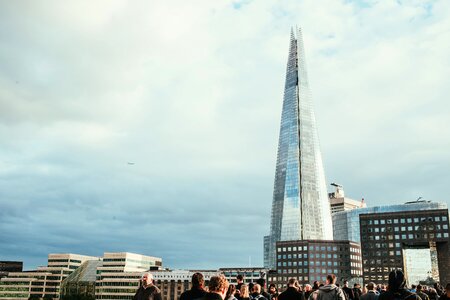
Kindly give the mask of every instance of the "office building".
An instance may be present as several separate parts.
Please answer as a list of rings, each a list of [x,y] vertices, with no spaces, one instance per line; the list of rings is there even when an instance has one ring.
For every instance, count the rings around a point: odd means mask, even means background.
[[[139,286],[139,280],[144,272],[151,270],[158,270],[162,268],[162,259],[155,257],[126,252],[120,252],[114,253],[106,252],[103,257],[103,261],[101,265],[97,267],[97,276],[95,286],[95,295],[96,299],[107,299],[111,300],[122,299],[132,299]]]
[[[447,272],[450,270],[449,225],[448,209],[437,209],[433,210],[420,210],[379,213],[360,214],[360,223],[363,265],[364,282],[370,282],[387,283],[389,272],[395,269],[403,269],[409,284],[417,284],[421,281],[425,281],[428,277],[437,282],[450,282],[450,276]]]
[[[332,240],[332,225],[330,209],[326,187],[325,178],[316,125],[311,94],[308,81],[301,30],[291,32],[290,45],[287,67],[277,157],[271,217],[270,235],[264,238],[264,266],[273,270],[276,266],[276,242],[291,240]]]
[[[21,272],[23,268],[23,262],[19,261],[0,261],[0,278],[7,276],[9,272]]]
[[[296,241],[283,241],[277,242],[277,268],[276,272],[270,272],[268,276],[269,283],[275,283],[279,290],[285,290],[288,278],[296,278],[301,284],[305,284],[317,281],[325,282],[327,274],[335,274],[338,278],[339,284],[344,280],[351,282],[361,282],[362,273],[361,249],[360,244],[351,241],[321,240],[298,240]]]
[[[381,213],[398,212],[419,211],[441,209],[448,209],[446,203],[425,201],[415,201],[413,202],[408,202],[404,204],[388,205],[356,209],[334,213],[332,217],[333,223],[333,238],[336,240],[349,240],[361,243],[360,226],[360,214],[372,214]]]
[[[102,260],[88,260],[83,263],[73,272],[66,278],[62,281],[60,290],[61,298],[62,300],[67,299],[71,299],[81,297],[84,299],[95,299],[95,285],[97,268],[102,265]]]
[[[331,211],[331,215],[337,212],[367,207],[366,203],[365,203],[364,199],[360,200],[356,200],[346,197],[342,185],[337,184],[335,183],[330,184],[335,187],[335,191],[329,194],[329,199]]]
[[[88,260],[99,260],[98,257],[87,256],[68,253],[70,254],[48,254],[48,265],[45,267],[41,267],[34,271],[20,272],[10,272],[7,277],[0,279],[0,299],[17,299],[40,298],[47,298],[58,299],[60,296],[60,290],[61,282],[84,262]]]
[[[221,268],[220,267],[219,272],[224,275],[231,285],[232,284],[237,284],[236,276],[241,274],[244,278],[244,283],[257,282],[255,281],[261,278],[267,280],[267,275],[269,270],[266,268],[256,268],[246,267],[248,268],[242,267],[244,268]]]

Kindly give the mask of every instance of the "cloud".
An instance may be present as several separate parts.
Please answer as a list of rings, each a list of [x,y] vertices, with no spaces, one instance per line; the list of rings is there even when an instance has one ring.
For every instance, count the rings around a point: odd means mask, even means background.
[[[268,233],[278,134],[290,27],[298,23],[303,29],[308,69],[328,180],[344,184],[347,195],[356,198],[365,197],[369,205],[399,203],[422,196],[427,199],[444,201],[450,158],[447,150],[450,145],[445,129],[449,127],[448,85],[450,40],[446,37],[450,27],[450,5],[445,1],[356,1],[283,1],[196,1],[196,6],[178,0],[160,3],[112,1],[94,3],[47,3],[37,5],[30,2],[1,3],[0,15],[0,234],[2,259],[24,259],[27,269],[44,264],[49,252],[73,252],[99,256],[106,251],[129,251],[162,257],[165,265],[174,268],[208,268],[248,265],[249,255],[254,264],[262,265],[262,237]]]

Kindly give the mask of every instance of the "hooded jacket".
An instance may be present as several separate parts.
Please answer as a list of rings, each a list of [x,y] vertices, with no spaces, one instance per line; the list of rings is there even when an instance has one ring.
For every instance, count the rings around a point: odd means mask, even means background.
[[[317,296],[317,300],[346,300],[344,293],[341,288],[338,287],[334,284],[329,284],[319,288],[319,291]]]

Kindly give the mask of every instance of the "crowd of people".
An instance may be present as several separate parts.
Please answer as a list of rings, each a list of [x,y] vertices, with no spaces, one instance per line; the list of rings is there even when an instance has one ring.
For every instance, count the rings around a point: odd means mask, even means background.
[[[192,277],[192,288],[182,293],[179,300],[450,300],[450,283],[443,289],[438,283],[431,287],[419,285],[412,285],[407,289],[405,276],[401,270],[394,270],[389,274],[389,285],[376,285],[373,281],[362,287],[357,283],[354,284],[353,288],[349,287],[348,282],[344,281],[342,287],[335,283],[337,279],[335,275],[331,274],[326,277],[326,282],[322,283],[315,281],[313,285],[307,284],[302,287],[294,277],[288,280],[286,289],[283,292],[279,293],[276,285],[270,284],[267,289],[265,279],[261,278],[255,282],[245,283],[242,275],[237,275],[237,285],[230,284],[223,275],[210,277],[208,286],[205,286],[204,276],[200,273],[195,273]],[[145,273],[141,278],[142,283],[137,292],[133,300],[162,300],[160,290],[154,285],[151,273]]]

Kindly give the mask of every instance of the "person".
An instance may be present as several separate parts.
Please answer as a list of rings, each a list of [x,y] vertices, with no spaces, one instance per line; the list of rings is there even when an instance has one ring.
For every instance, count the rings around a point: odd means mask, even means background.
[[[232,284],[230,284],[225,298],[227,300],[237,300],[236,296],[235,298],[236,289],[234,285]]]
[[[347,280],[344,280],[343,284],[344,284],[342,289],[345,294],[347,300],[352,300],[354,299],[354,295],[353,290],[354,289],[350,288],[349,289],[348,282]]]
[[[244,300],[249,300],[250,298],[249,292],[249,288],[247,284],[242,284],[241,287],[240,291],[240,295],[239,299]]]
[[[226,296],[229,285],[228,281],[226,279],[223,275],[218,275],[220,276],[213,276],[211,277],[209,282],[208,289],[209,292],[205,294],[202,298],[198,299],[205,300],[225,300],[225,296]]]
[[[244,279],[243,275],[239,274],[236,277],[237,284],[236,285],[236,290],[240,290],[242,285],[244,284]]]
[[[439,299],[440,300],[450,300],[450,284],[449,282],[446,286],[445,291]]]
[[[140,286],[137,291],[133,298],[133,300],[162,300],[161,293],[161,292],[154,284],[153,276],[151,273],[147,272],[142,275],[140,282]]]
[[[416,294],[423,300],[430,300],[429,296],[425,293],[424,294],[423,287],[421,284],[418,284],[416,287]]]
[[[355,283],[354,285],[353,292],[354,300],[360,300],[360,297],[362,293],[361,287],[359,283]]]
[[[329,274],[326,278],[326,284],[318,289],[317,300],[346,300],[345,295],[341,288],[337,287],[336,284],[336,276],[333,274]]]
[[[240,294],[242,285],[244,284],[244,279],[243,275],[239,274],[236,277],[237,284],[236,285],[236,289],[235,296],[237,299],[241,299]]]
[[[310,295],[311,295],[312,291],[312,286],[310,284],[306,284],[304,287],[304,298],[307,300],[308,300]]]
[[[367,293],[362,295],[361,294],[360,300],[378,300],[379,294],[377,290],[376,289],[375,283],[371,282],[367,284]]]
[[[437,289],[431,288],[429,289],[429,293],[428,295],[430,299],[431,300],[439,300],[439,296],[436,290]]]
[[[389,275],[388,286],[387,291],[383,293],[379,296],[378,300],[421,300],[417,294],[411,292],[406,289],[406,280],[404,275],[401,270],[392,270]]]
[[[264,278],[260,278],[256,280],[257,281],[255,282],[261,286],[261,295],[263,295],[267,300],[271,300],[271,298],[270,294],[266,292],[266,280]]]
[[[192,276],[191,282],[192,284],[192,288],[182,293],[180,297],[180,300],[192,300],[196,299],[201,298],[207,293],[204,288],[204,278],[202,274],[200,273],[194,273]]]
[[[296,287],[298,286],[298,281],[294,278],[290,278],[288,281],[287,285],[287,289],[278,296],[278,300],[302,300],[302,295],[298,290]]]
[[[252,292],[250,295],[250,300],[268,300],[267,298],[262,295],[261,290],[261,286],[257,283],[256,283],[253,285]]]
[[[278,300],[278,296],[279,296],[278,290],[275,284],[271,284],[270,283],[268,292],[270,295],[270,299],[273,300]]]

